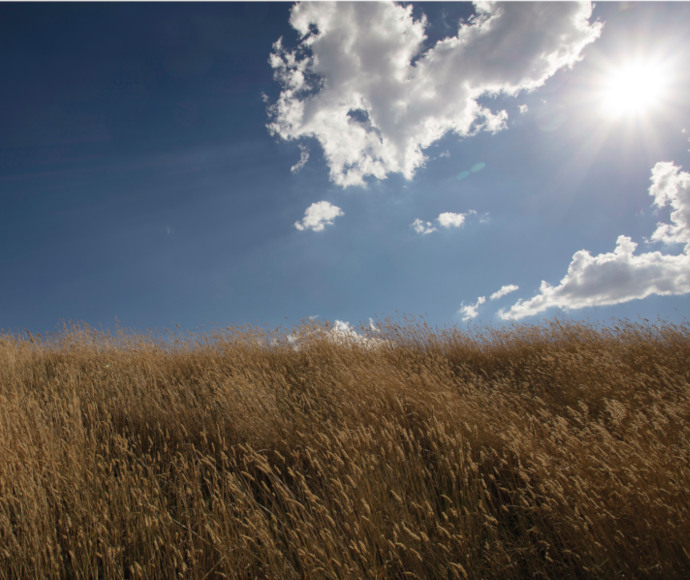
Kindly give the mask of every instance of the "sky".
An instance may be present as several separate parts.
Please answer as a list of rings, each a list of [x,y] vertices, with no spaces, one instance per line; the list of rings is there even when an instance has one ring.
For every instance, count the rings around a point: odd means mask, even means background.
[[[330,321],[345,330],[388,318],[419,317],[434,326],[494,326],[559,318],[607,323],[610,319],[686,321],[690,303],[690,3],[265,3],[1,3],[0,19],[0,328],[12,332],[51,333],[70,320],[101,328],[200,329],[238,325],[289,326],[308,319]]]

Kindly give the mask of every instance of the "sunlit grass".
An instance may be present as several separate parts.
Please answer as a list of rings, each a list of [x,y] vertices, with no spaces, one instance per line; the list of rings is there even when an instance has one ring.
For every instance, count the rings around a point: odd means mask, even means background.
[[[689,577],[690,564],[690,337],[688,325],[617,322],[608,327],[556,321],[539,326],[522,325],[467,333],[434,329],[413,321],[358,330],[371,341],[338,340],[325,324],[309,323],[288,332],[241,329],[162,337],[125,332],[106,334],[79,325],[47,337],[0,335],[0,578],[526,578]]]

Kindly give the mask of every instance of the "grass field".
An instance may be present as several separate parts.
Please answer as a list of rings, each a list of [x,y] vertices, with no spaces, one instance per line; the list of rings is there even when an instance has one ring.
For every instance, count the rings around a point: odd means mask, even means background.
[[[0,578],[503,578],[690,578],[690,326],[686,324],[614,322],[607,326],[561,321],[464,332],[430,328],[416,320],[359,329],[368,342],[332,332],[327,324],[306,323],[290,333],[247,328],[163,337],[124,331],[110,334],[77,325],[46,337],[0,335]]]

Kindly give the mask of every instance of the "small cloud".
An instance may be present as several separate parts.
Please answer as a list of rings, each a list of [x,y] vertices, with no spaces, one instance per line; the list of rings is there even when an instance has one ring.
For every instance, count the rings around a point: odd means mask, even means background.
[[[470,210],[465,213],[444,212],[440,214],[436,219],[441,227],[448,229],[454,227],[462,227],[468,215],[476,215],[476,210]],[[432,222],[420,220],[418,217],[411,225],[418,234],[427,235],[439,230],[433,226]]]
[[[168,235],[172,235],[175,231],[173,227],[171,226],[166,226],[165,229],[166,234]]]
[[[518,107],[520,114],[524,115],[525,114],[528,112],[528,106],[525,104],[520,104]]]
[[[303,327],[285,337],[289,345],[295,350],[300,350],[303,346],[308,346],[311,341],[322,339],[324,338],[330,342],[340,345],[349,345],[367,348],[374,348],[382,346],[386,344],[384,340],[363,335],[356,331],[349,322],[336,320],[331,328],[323,324],[318,324],[308,327]],[[381,332],[375,326],[370,318],[370,329],[374,332]]]
[[[447,228],[456,227],[460,227],[464,224],[467,214],[459,213],[445,212],[440,214],[437,218],[437,220],[442,227]]]
[[[307,147],[301,144],[298,145],[300,152],[300,158],[298,162],[290,168],[291,173],[296,173],[300,171],[306,164],[309,159],[309,151]]]
[[[461,304],[461,308],[458,310],[458,314],[462,315],[462,320],[465,322],[475,318],[478,314],[478,308],[487,301],[484,296],[479,296],[474,304],[465,305],[463,300]]]
[[[450,152],[449,150],[445,150],[439,154],[439,158],[446,158],[450,157]]]
[[[417,234],[427,235],[438,230],[433,226],[431,222],[425,222],[418,218],[417,217],[411,225]]]
[[[337,340],[347,341],[352,340],[357,341],[362,338],[352,327],[349,322],[338,320],[336,320],[333,327],[330,332],[331,336]]]
[[[368,348],[374,348],[382,346],[387,342],[380,339],[367,337],[360,334],[353,329],[349,322],[336,320],[334,326],[329,333],[329,339],[338,344],[351,344]],[[375,326],[372,319],[370,317],[370,330],[377,332],[381,332]]]
[[[489,300],[493,301],[502,298],[508,294],[518,290],[519,286],[510,284],[512,285],[506,285],[502,286],[499,290],[495,292],[490,296]]]
[[[305,217],[300,221],[294,223],[295,228],[301,231],[309,229],[313,231],[323,231],[327,225],[333,225],[333,220],[337,217],[345,215],[343,211],[338,207],[326,201],[319,201],[310,205],[305,212]]]
[[[651,180],[652,184],[648,192],[654,199],[654,204],[658,209],[669,205],[672,210],[670,216],[672,224],[664,223],[658,223],[657,228],[652,236],[652,240],[670,244],[680,243],[685,244],[685,253],[690,255],[690,174],[682,171],[671,162],[658,162],[652,170]]]

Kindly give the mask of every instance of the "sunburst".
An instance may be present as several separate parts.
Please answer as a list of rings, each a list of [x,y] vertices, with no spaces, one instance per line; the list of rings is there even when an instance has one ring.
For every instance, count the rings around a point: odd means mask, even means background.
[[[602,112],[609,118],[618,118],[636,116],[643,116],[660,107],[666,94],[668,83],[668,73],[665,68],[652,61],[632,61],[611,69],[604,79],[600,95]]]

